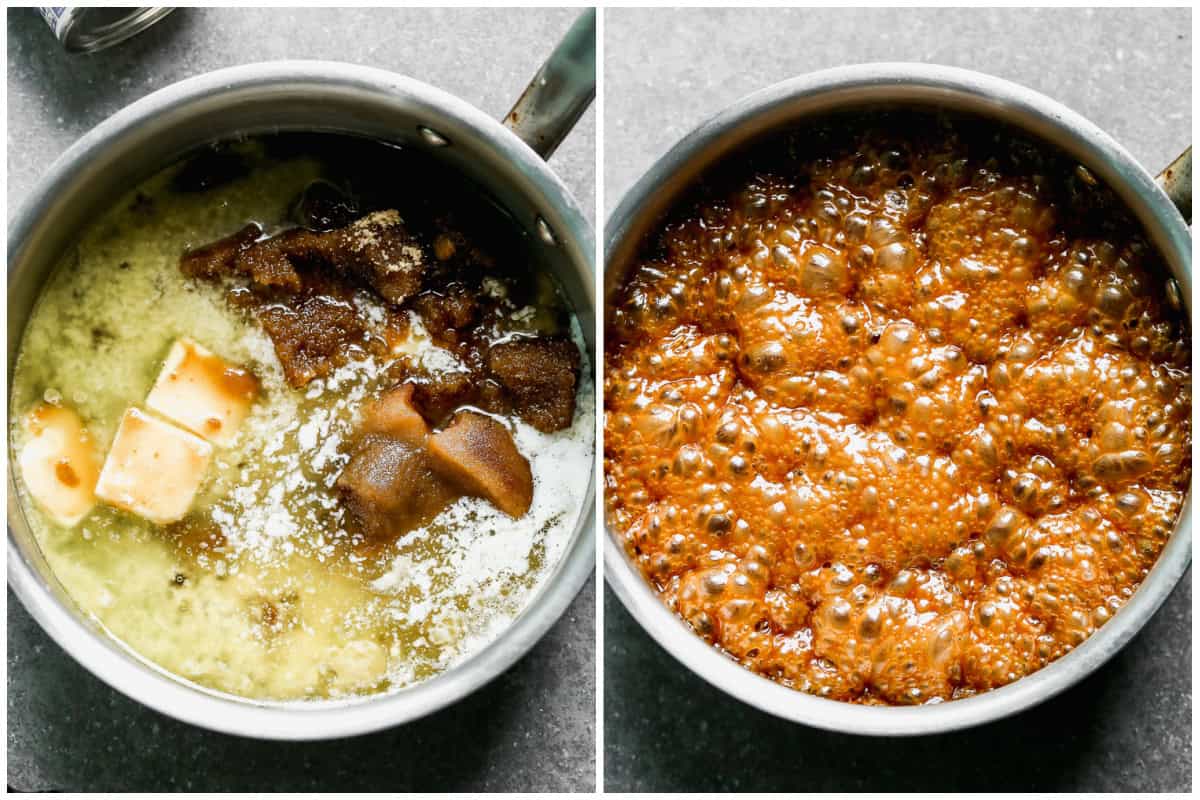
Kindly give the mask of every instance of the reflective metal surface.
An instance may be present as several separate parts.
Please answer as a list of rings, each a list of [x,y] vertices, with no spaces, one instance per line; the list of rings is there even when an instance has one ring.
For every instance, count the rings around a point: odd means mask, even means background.
[[[578,18],[506,116],[503,122],[544,158],[549,158],[595,97],[596,76],[596,9],[587,9]]]
[[[1112,187],[1136,215],[1177,280],[1189,316],[1191,292],[1191,241],[1185,220],[1153,177],[1102,130],[1057,102],[1024,87],[971,71],[921,64],[885,63],[846,67],[807,74],[749,95],[685,137],[653,166],[625,196],[606,226],[604,290],[607,310],[641,242],[678,197],[708,167],[745,144],[799,120],[863,106],[894,105],[953,110],[978,115],[1016,126],[1070,154]],[[832,731],[873,735],[915,735],[957,730],[1008,716],[1054,696],[1097,669],[1131,639],[1171,592],[1191,561],[1191,498],[1189,493],[1175,531],[1143,585],[1116,615],[1077,649],[1039,671],[1006,686],[971,698],[934,705],[904,708],[865,706],[830,700],[792,690],[746,670],[701,639],[663,604],[627,556],[615,532],[607,528],[603,546],[606,578],[630,613],[658,643],[703,679],[740,700],[779,717]]]
[[[286,130],[322,131],[366,136],[425,149],[481,185],[524,227],[559,280],[580,319],[591,363],[596,364],[594,250],[591,229],[568,190],[535,152],[499,122],[453,96],[425,84],[385,71],[331,62],[275,62],[226,69],[190,79],[153,93],[103,122],[76,143],[51,167],[9,226],[8,375],[11,382],[14,357],[33,304],[48,273],[77,233],[129,188],[196,147],[220,139]],[[457,700],[500,674],[526,652],[562,614],[595,566],[593,487],[589,487],[579,522],[562,559],[532,597],[526,610],[496,640],[448,671],[414,686],[384,695],[354,700],[293,703],[251,701],[207,690],[177,679],[132,654],[77,608],[45,564],[16,499],[9,448],[8,582],[30,613],[62,648],[113,688],[165,714],[218,731],[263,738],[318,739],[366,733],[420,717]]]
[[[64,48],[70,53],[92,53],[114,46],[140,33],[164,18],[173,11],[173,7],[138,7],[116,8],[88,7],[37,7],[40,14]]]
[[[1191,224],[1192,212],[1192,149],[1190,145],[1184,152],[1158,174],[1156,180],[1167,195],[1176,206],[1187,223]]]

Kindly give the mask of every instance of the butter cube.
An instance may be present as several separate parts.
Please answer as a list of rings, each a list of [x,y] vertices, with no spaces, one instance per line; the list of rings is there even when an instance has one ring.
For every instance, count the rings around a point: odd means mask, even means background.
[[[226,447],[232,444],[258,393],[259,386],[255,377],[246,370],[230,364],[189,338],[181,338],[173,344],[162,369],[146,401],[147,407],[221,447]]]
[[[96,486],[96,496],[107,503],[161,525],[179,520],[187,514],[202,481],[213,451],[212,445],[192,433],[155,418],[137,408],[129,408],[123,417]]]
[[[34,500],[51,519],[64,527],[72,527],[86,517],[96,503],[95,489],[99,467],[91,439],[79,416],[71,409],[40,402],[22,421],[30,437],[19,455],[19,464],[25,484]]]

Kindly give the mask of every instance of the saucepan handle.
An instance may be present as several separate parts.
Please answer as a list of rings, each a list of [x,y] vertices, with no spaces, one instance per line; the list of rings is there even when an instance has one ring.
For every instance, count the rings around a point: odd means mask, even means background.
[[[504,123],[544,159],[549,158],[595,97],[596,73],[596,10],[588,8],[575,22],[542,66],[504,119]]]
[[[1190,224],[1192,215],[1192,148],[1188,147],[1185,151],[1161,172],[1155,179],[1175,205],[1186,221]]]

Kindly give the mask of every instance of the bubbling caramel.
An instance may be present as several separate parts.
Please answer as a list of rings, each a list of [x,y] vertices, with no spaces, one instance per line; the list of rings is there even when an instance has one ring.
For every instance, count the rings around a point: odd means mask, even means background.
[[[1170,536],[1190,483],[1190,335],[1177,285],[1117,198],[1082,167],[995,124],[931,114],[879,112],[825,120],[726,160],[649,237],[609,313],[605,376],[606,503],[611,524],[648,580],[694,631],[748,668],[792,688],[844,701],[872,704],[930,703],[965,697],[1013,682],[1069,652],[1113,616],[1140,585]]]

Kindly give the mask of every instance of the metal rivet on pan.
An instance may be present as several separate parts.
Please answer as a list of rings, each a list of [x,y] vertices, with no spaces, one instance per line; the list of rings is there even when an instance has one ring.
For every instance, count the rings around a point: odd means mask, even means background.
[[[450,144],[449,140],[431,128],[422,125],[418,125],[417,129],[426,143],[434,147],[444,147]]]
[[[1183,308],[1183,300],[1181,287],[1174,277],[1166,279],[1166,294],[1169,303],[1174,310],[1178,311]]]
[[[536,225],[538,233],[543,242],[551,246],[557,246],[557,241],[556,236],[546,221],[539,215],[536,219]]]

